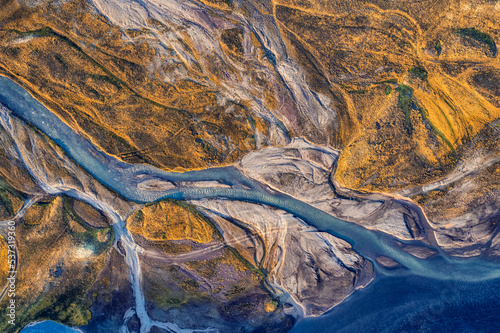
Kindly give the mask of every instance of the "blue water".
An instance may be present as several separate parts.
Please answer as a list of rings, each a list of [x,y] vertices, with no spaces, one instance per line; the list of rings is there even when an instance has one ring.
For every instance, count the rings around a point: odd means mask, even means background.
[[[81,332],[61,324],[51,321],[44,321],[42,322],[32,324],[32,326],[28,326],[21,330],[22,333],[47,333],[51,332],[64,333],[77,333]]]
[[[500,265],[483,258],[450,258],[435,248],[439,255],[423,260],[401,250],[401,241],[387,234],[366,229],[358,225],[338,219],[305,203],[286,195],[269,193],[258,184],[240,174],[235,168],[217,168],[182,173],[166,172],[147,165],[132,165],[116,160],[93,146],[91,142],[83,138],[31,96],[28,92],[8,78],[0,77],[0,101],[26,122],[33,124],[54,141],[70,156],[100,182],[128,199],[140,202],[149,202],[164,198],[184,200],[216,197],[265,204],[285,210],[304,220],[312,226],[348,241],[358,253],[372,262],[379,276],[368,288],[357,292],[330,313],[322,317],[298,322],[295,332],[308,332],[316,328],[316,332],[359,331],[364,331],[381,331],[381,325],[391,332],[411,330],[410,322],[420,321],[419,316],[424,316],[427,308],[433,304],[443,308],[443,317],[454,322],[437,331],[452,332],[446,328],[460,325],[459,316],[454,316],[446,310],[455,304],[457,313],[461,313],[469,308],[481,318],[481,313],[470,308],[471,304],[482,304],[482,308],[499,310],[498,303],[489,301],[486,292],[497,287],[500,276]],[[232,186],[232,188],[181,188],[165,191],[150,191],[138,189],[137,184],[149,177],[173,182],[186,181],[216,180]],[[460,290],[455,303],[440,299],[434,295],[448,285],[458,285],[454,290]],[[379,256],[390,257],[402,265],[399,269],[388,269],[377,265],[374,259]],[[476,322],[479,331],[488,331]],[[420,242],[405,242],[428,247]],[[483,316],[487,318],[494,313],[489,312]]]
[[[386,332],[423,332],[434,333],[487,332],[496,333],[500,332],[500,279],[491,280],[477,283],[469,283],[435,280],[416,276],[398,277],[390,277],[380,276],[366,288],[357,291],[341,304],[321,317],[299,320],[290,333],[344,333],[361,332],[365,333]],[[23,329],[20,333],[75,333],[76,331],[63,325],[48,321]]]
[[[398,277],[390,277],[380,276],[367,287],[356,292],[341,304],[319,318],[301,320],[292,329],[291,333],[352,332],[427,332],[431,333],[438,332],[487,332],[496,333],[500,332],[500,279],[491,280],[483,282],[469,283],[436,280],[416,276]]]

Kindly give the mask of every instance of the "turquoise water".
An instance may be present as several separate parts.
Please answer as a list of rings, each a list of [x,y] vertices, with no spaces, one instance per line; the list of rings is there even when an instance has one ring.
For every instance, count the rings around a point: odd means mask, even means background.
[[[287,211],[304,220],[309,224],[321,230],[348,241],[359,254],[372,261],[379,276],[368,288],[357,292],[341,305],[328,314],[319,318],[300,321],[295,328],[295,332],[307,332],[317,325],[324,327],[319,331],[330,332],[340,331],[343,322],[345,327],[353,327],[354,317],[346,323],[347,312],[370,318],[369,313],[375,317],[388,318],[380,315],[381,308],[400,319],[416,311],[425,311],[425,306],[433,302],[440,304],[438,299],[432,298],[433,292],[440,290],[446,285],[457,284],[463,287],[463,305],[475,301],[484,304],[484,293],[477,292],[497,285],[500,277],[500,265],[481,258],[451,258],[441,253],[431,258],[423,260],[401,250],[401,243],[410,243],[430,247],[419,242],[403,242],[387,234],[366,229],[358,225],[338,219],[305,203],[283,194],[271,194],[256,183],[240,174],[235,168],[227,167],[180,173],[166,172],[147,165],[132,165],[116,160],[93,146],[91,142],[81,137],[62,121],[31,96],[28,92],[8,78],[0,77],[0,101],[25,121],[35,126],[58,144],[71,157],[99,181],[128,199],[140,202],[149,202],[165,198],[184,200],[190,199],[221,198],[265,204]],[[137,185],[148,178],[165,180],[174,182],[212,180],[228,184],[232,188],[181,188],[165,191],[149,191],[139,189]],[[374,259],[379,256],[389,257],[401,264],[401,268],[389,269],[377,265]],[[378,306],[377,299],[383,296],[390,297],[383,308]],[[369,326],[367,321],[356,321],[360,326],[368,330]],[[415,295],[412,291],[421,289],[425,290],[422,294]],[[421,295],[421,306],[414,299]],[[356,305],[356,299],[361,299],[360,303]],[[414,287],[405,289],[409,285]]]
[[[28,326],[21,330],[22,333],[47,333],[51,332],[64,333],[81,333],[81,331],[66,326],[52,321],[42,321],[44,322],[35,323],[30,326]]]

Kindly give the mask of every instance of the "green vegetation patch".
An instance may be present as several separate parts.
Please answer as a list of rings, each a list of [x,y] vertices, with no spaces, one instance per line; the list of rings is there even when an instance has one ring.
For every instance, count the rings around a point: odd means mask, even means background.
[[[496,44],[491,36],[474,28],[464,28],[456,30],[456,33],[462,36],[467,37],[485,44],[488,45],[493,54],[496,55],[497,53],[497,48]]]
[[[83,232],[71,232],[74,239],[84,244],[87,244],[94,247],[94,254],[98,255],[107,250],[111,247],[114,237],[114,233],[112,227],[100,228],[98,229],[91,226],[79,217],[74,211],[71,205],[70,199],[67,197],[63,197],[64,203],[64,207],[65,211],[63,215],[63,219],[66,224],[69,224],[69,217],[76,222],[86,230]],[[101,242],[97,239],[108,239],[104,242]]]
[[[14,208],[10,195],[24,201],[24,199],[21,193],[15,190],[11,185],[7,183],[4,179],[0,178],[0,206],[3,206],[8,214],[13,217],[16,213],[14,210]]]
[[[228,245],[227,249],[243,264],[246,268],[255,273],[261,277],[263,278],[267,275],[262,270],[257,268],[251,263],[242,255],[234,248]]]
[[[417,66],[412,68],[408,70],[408,72],[419,78],[424,81],[427,80],[428,74],[427,70],[423,66],[419,65]]]
[[[438,56],[440,56],[442,52],[442,45],[441,41],[438,40],[435,45],[434,48]]]
[[[399,93],[398,98],[398,105],[402,110],[404,114],[404,125],[409,135],[411,135],[413,128],[411,121],[412,97],[412,93],[413,93],[412,89],[408,86],[404,85],[399,85],[395,90]]]
[[[386,80],[375,82],[375,84],[397,84],[398,82],[398,80],[396,79],[388,79]]]

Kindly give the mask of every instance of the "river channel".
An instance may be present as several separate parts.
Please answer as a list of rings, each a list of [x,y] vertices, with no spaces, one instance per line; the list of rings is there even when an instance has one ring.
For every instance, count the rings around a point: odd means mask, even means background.
[[[285,194],[269,191],[256,182],[245,177],[235,167],[214,168],[198,171],[178,172],[167,172],[148,165],[133,165],[122,162],[106,154],[76,132],[34,98],[23,88],[8,78],[0,76],[0,101],[18,117],[37,128],[55,142],[76,162],[100,182],[129,200],[144,203],[167,198],[182,200],[218,198],[264,204],[284,210],[302,219],[312,226],[349,242],[355,251],[373,263],[378,276],[368,287],[358,291],[328,313],[320,317],[299,320],[293,332],[333,332],[350,331],[377,332],[384,331],[393,332],[410,331],[473,332],[482,327],[480,331],[495,332],[500,326],[495,317],[500,309],[500,303],[497,290],[500,285],[500,264],[481,257],[467,258],[457,258],[446,255],[439,249],[432,248],[437,254],[424,260],[404,251],[402,245],[410,243],[415,245],[431,247],[420,242],[405,242],[388,234],[367,229],[354,223],[344,221]],[[149,180],[158,180],[174,183],[182,182],[215,181],[231,186],[226,188],[216,187],[178,187],[162,191],[147,190],[138,185]],[[381,256],[390,258],[401,264],[396,268],[387,268],[377,264],[376,258]],[[27,328],[22,332],[47,332],[34,330],[36,326]]]

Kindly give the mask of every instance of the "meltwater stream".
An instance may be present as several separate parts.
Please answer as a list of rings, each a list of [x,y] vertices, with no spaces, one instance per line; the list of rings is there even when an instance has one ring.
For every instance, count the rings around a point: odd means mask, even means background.
[[[390,295],[394,292],[393,283],[414,286],[404,292],[400,290],[402,297],[394,297],[392,302],[385,303],[385,310],[401,317],[401,309],[407,312],[413,308],[405,306],[410,300],[404,295],[412,295],[412,290],[428,287],[456,283],[473,287],[464,289],[464,299],[484,298],[484,293],[477,292],[476,287],[480,289],[496,287],[500,278],[500,265],[481,258],[451,258],[436,249],[439,254],[427,259],[421,259],[401,250],[400,245],[402,241],[385,233],[369,230],[355,224],[338,219],[303,202],[281,193],[269,193],[257,183],[245,177],[232,167],[218,168],[180,173],[166,172],[147,165],[130,165],[105,154],[75,132],[60,119],[32,97],[26,90],[8,78],[0,76],[0,102],[13,111],[15,115],[36,127],[56,143],[81,166],[100,182],[117,192],[127,199],[139,202],[149,202],[165,198],[184,200],[210,198],[221,198],[265,204],[287,211],[300,218],[316,228],[348,241],[359,254],[373,262],[376,269],[382,276],[364,290],[356,293],[326,315],[318,319],[301,321],[295,329],[299,332],[305,331],[323,321],[330,323],[329,318],[338,325],[343,322],[337,318],[345,307],[358,313],[378,311],[373,294]],[[158,180],[176,183],[182,181],[218,181],[231,186],[231,188],[194,188],[180,187],[164,191],[151,191],[141,188],[139,184],[148,180]],[[388,257],[400,263],[403,268],[393,269],[383,268],[374,259],[380,256]],[[418,295],[424,295],[423,306],[425,303],[425,292]],[[320,331],[330,332],[323,327]],[[339,326],[333,332],[342,330]],[[413,310],[419,308],[417,302]],[[363,301],[364,296],[368,302]],[[355,302],[361,297],[361,301]]]

